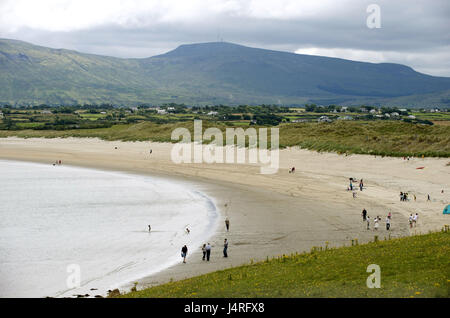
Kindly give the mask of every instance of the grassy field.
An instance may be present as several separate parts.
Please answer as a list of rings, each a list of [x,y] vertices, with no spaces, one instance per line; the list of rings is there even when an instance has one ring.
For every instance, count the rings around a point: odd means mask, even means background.
[[[415,112],[410,113],[415,116],[419,119],[435,121],[450,121],[450,113],[427,113]]]
[[[450,157],[450,126],[440,125],[425,125],[415,124],[398,121],[336,121],[331,123],[318,123],[314,122],[280,125],[280,147],[299,146],[303,148],[320,151],[354,154],[369,154],[387,156],[415,156],[436,157]],[[106,128],[66,130],[22,130],[14,131],[0,130],[0,137],[15,136],[27,138],[34,137],[52,138],[57,137],[96,137],[106,140],[143,141],[170,142],[172,130],[178,127],[185,127],[193,131],[193,121],[164,124],[160,124],[149,122],[144,122],[133,124],[121,124]],[[217,127],[224,131],[226,127],[248,127],[237,121],[236,124],[210,121],[203,121],[203,128]]]
[[[266,261],[215,272],[200,276],[122,295],[122,297],[186,297],[190,298],[201,297],[317,297],[449,297],[450,279],[450,231],[388,240],[382,240],[366,244],[336,248],[316,248],[308,253],[277,257]],[[376,264],[380,266],[381,288],[367,288],[366,281],[369,275],[366,271],[369,264]]]

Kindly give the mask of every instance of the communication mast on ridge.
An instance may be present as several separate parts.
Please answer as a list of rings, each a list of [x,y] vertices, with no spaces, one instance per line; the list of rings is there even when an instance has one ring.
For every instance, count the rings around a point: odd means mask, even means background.
[[[220,30],[220,28],[217,32],[217,42],[223,42],[223,38],[220,33],[221,33]]]

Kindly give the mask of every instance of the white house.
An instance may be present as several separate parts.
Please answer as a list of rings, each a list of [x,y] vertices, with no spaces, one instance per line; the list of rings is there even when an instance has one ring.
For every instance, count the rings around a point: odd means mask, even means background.
[[[342,108],[341,106],[341,112],[347,112],[348,111],[348,107],[347,106],[343,106]]]
[[[409,115],[408,118],[412,119],[416,119],[416,116],[412,115]]]
[[[372,114],[376,114],[379,112],[375,109],[371,109],[369,113]]]
[[[167,111],[164,109],[155,109],[157,110],[157,114],[167,114]]]
[[[342,116],[337,118],[339,119],[337,120],[352,120],[354,119],[350,116]]]
[[[394,112],[390,114],[392,118],[393,117],[398,117],[399,115],[399,113],[395,112]]]
[[[212,116],[214,116],[218,114],[218,112],[216,111],[211,111],[207,113],[207,115]]]
[[[300,123],[307,122],[307,120],[305,119],[294,119],[296,120],[292,120],[291,123]]]
[[[318,122],[331,122],[330,118],[327,116],[321,116],[318,120]]]

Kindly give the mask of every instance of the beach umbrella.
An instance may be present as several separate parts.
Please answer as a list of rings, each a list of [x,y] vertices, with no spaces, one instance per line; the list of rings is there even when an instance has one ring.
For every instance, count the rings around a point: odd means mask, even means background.
[[[448,205],[444,208],[443,213],[444,214],[450,214],[450,205]]]

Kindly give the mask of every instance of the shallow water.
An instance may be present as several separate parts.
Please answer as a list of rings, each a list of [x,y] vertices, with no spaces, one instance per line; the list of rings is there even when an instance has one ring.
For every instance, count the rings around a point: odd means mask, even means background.
[[[105,295],[106,291],[159,271],[181,261],[180,250],[185,243],[191,251],[200,247],[214,232],[217,225],[218,213],[212,200],[199,191],[191,184],[166,180],[161,178],[80,168],[8,161],[0,161],[0,297],[25,297],[70,296],[78,294]],[[76,283],[76,275],[78,268],[80,272],[81,287],[69,289],[71,283]],[[192,231],[189,235],[185,231],[186,226]],[[153,228],[148,233],[148,224]]]

